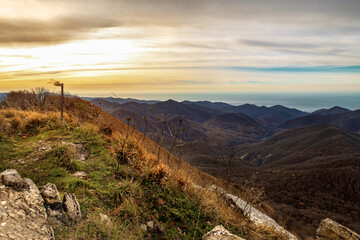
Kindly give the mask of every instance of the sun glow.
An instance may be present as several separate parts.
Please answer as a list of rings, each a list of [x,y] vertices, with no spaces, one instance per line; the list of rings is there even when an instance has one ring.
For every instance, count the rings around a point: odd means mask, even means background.
[[[89,74],[93,75],[96,69],[100,70],[103,69],[113,68],[115,65],[125,67],[130,67],[132,61],[136,60],[136,56],[141,50],[137,47],[133,41],[127,40],[106,40],[86,40],[51,46],[43,47],[31,48],[1,49],[2,55],[0,60],[7,63],[7,66],[2,67],[2,71],[35,71],[39,72],[58,71],[73,71],[75,72],[80,70],[84,71],[89,70]]]

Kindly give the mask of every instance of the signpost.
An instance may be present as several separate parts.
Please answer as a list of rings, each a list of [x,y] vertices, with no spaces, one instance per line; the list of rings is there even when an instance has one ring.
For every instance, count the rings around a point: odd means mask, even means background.
[[[63,122],[63,118],[64,106],[64,84],[59,82],[60,81],[55,81],[54,84],[54,86],[60,86],[61,88],[61,104],[60,102],[61,106],[60,106],[61,108],[61,122]]]

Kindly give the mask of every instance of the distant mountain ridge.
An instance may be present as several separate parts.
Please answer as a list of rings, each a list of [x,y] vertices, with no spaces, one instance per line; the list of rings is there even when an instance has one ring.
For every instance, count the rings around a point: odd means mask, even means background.
[[[313,114],[306,116],[288,120],[279,125],[279,128],[286,129],[291,129],[308,126],[319,124],[324,124],[336,126],[340,127],[344,129],[358,133],[360,132],[360,110],[354,110],[356,111],[351,111],[343,113],[335,114],[323,114],[317,115]],[[324,112],[323,110],[319,113]]]
[[[310,114],[314,115],[321,115],[338,114],[351,112],[351,110],[337,106],[334,106],[334,107],[327,109],[320,109],[315,111]]]
[[[261,142],[240,146],[238,150],[239,154],[243,156],[242,159],[258,166],[268,166],[277,165],[282,167],[293,164],[303,164],[307,161],[316,157],[333,156],[360,154],[360,136],[351,132],[347,131],[335,126],[319,125],[316,125],[284,131]]]
[[[159,102],[161,101],[155,100],[142,100],[131,98],[126,98],[108,97],[93,97],[95,98],[89,97],[81,97],[84,99],[91,102],[95,100],[104,100],[110,102],[117,103],[121,104],[129,102],[134,102],[141,103],[154,104]]]

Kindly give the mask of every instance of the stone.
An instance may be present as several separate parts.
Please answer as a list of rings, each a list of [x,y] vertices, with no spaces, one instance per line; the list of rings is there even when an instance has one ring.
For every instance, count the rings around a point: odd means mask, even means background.
[[[75,144],[71,142],[64,142],[63,140],[62,144],[70,147],[75,151],[77,159],[81,161],[85,161],[89,158],[90,154],[90,152],[84,145],[80,144]]]
[[[154,228],[154,223],[155,225],[154,221],[148,221],[146,224],[146,225],[149,230],[153,230]]]
[[[226,192],[221,188],[215,185],[211,185],[209,189],[217,192],[223,196],[229,201],[232,203],[232,206],[237,208],[241,210],[245,216],[247,216],[251,222],[256,223],[254,224],[265,226],[265,227],[274,229],[274,231],[280,234],[289,240],[297,240],[297,237],[295,236],[291,233],[278,224],[276,221],[260,211],[247,202],[243,200],[239,197],[232,194],[230,194]]]
[[[0,189],[0,197],[1,201],[0,214],[0,239],[54,239],[54,234],[52,229],[47,222],[47,218],[46,211],[44,207],[44,201],[37,186],[29,179],[22,179],[16,170],[8,170],[6,171],[5,183],[12,183]],[[21,182],[23,186],[21,188],[17,188],[17,184],[12,184]]]
[[[69,221],[67,216],[65,213],[62,208],[58,209],[52,209],[49,204],[46,208],[47,218],[48,221],[50,225],[55,226],[65,226],[69,225]]]
[[[86,172],[80,171],[76,172],[72,175],[74,176],[82,179],[86,179],[87,177],[87,176]]]
[[[77,222],[77,221],[81,219],[81,211],[80,206],[74,194],[70,194],[66,193],[64,196],[62,206],[69,220]]]
[[[62,201],[61,200],[59,194],[55,185],[51,183],[48,183],[42,187],[41,190],[41,194],[44,200],[45,200],[45,204],[51,205],[49,204],[55,204]]]
[[[165,231],[165,229],[162,223],[156,222],[154,225],[154,230],[159,233],[161,233]]]
[[[141,230],[146,231],[147,231],[147,226],[145,224],[141,224],[140,227]]]
[[[228,231],[221,225],[219,225],[214,228],[214,229],[207,233],[201,238],[204,240],[244,240],[244,239],[232,234]]]
[[[98,214],[100,222],[100,223],[104,224],[110,227],[111,225],[112,227],[112,222],[108,216],[104,214],[100,213]]]
[[[17,187],[15,188],[20,188],[23,186],[23,182],[21,177],[17,170],[13,169],[9,169],[4,171],[0,174],[1,175],[1,179],[2,183],[6,186]]]
[[[319,240],[358,240],[360,239],[360,235],[340,224],[328,218],[321,220],[319,227],[316,232],[316,239]]]

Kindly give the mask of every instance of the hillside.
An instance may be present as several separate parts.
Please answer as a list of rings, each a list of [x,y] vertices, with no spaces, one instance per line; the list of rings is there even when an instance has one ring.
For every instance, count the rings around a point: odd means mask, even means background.
[[[351,111],[343,113],[335,114],[314,115],[310,115],[289,120],[279,125],[279,128],[284,129],[292,129],[302,127],[319,124],[323,124],[337,126],[347,130],[352,131],[356,133],[360,133],[360,110]]]
[[[257,121],[251,118],[244,114],[238,113],[223,113],[225,114],[220,114],[208,120],[207,123],[220,128],[223,129],[231,130],[239,133],[252,135],[251,134],[260,136],[265,135],[267,131],[265,127],[263,126]]]
[[[237,149],[240,159],[247,162],[253,166],[240,165],[243,167],[237,167],[235,161],[230,169],[219,166],[202,167],[203,170],[213,175],[241,185],[246,184],[255,188],[263,188],[266,196],[264,200],[274,208],[279,215],[287,216],[286,226],[299,233],[302,238],[313,237],[318,224],[324,217],[328,216],[355,230],[360,232],[360,187],[360,139],[359,135],[353,133],[334,126],[319,125],[285,131],[261,142],[241,145]]]
[[[42,97],[24,92],[11,94],[0,111],[0,132],[1,160],[0,171],[11,168],[16,169],[23,176],[32,179],[38,187],[50,182],[56,185],[61,195],[66,192],[75,194],[83,212],[83,218],[80,223],[54,227],[56,239],[199,239],[216,225],[221,224],[233,233],[248,239],[264,238],[269,239],[278,239],[279,235],[251,223],[236,210],[226,203],[222,196],[213,191],[201,190],[193,184],[204,187],[214,184],[234,194],[250,196],[245,188],[235,187],[201,172],[175,157],[134,129],[91,104],[78,98],[66,98],[65,104],[66,108],[65,121],[60,123],[57,107],[59,102],[59,96],[46,95]],[[102,224],[98,219],[98,213],[107,214],[112,222],[111,226]],[[142,230],[142,225],[153,221],[153,228],[146,231]],[[38,103],[36,108],[26,109],[29,98],[34,103]],[[79,172],[86,173],[79,176]]]
[[[260,121],[251,118],[241,113],[229,113],[225,114],[221,111],[208,108],[189,102],[180,103],[172,100],[158,103],[152,105],[134,102],[128,102],[124,104],[113,103],[101,101],[93,101],[94,104],[102,108],[111,114],[124,122],[129,124],[144,134],[157,143],[170,150],[175,135],[178,135],[178,142],[173,148],[171,152],[196,166],[203,165],[204,159],[219,158],[223,154],[232,154],[231,147],[247,142],[253,142],[262,138],[267,134],[267,130]],[[221,155],[197,154],[198,150],[205,149],[215,149],[221,148],[223,151],[212,151]],[[204,102],[207,104],[215,104],[217,103]],[[190,148],[186,147],[190,145],[195,147]]]
[[[236,112],[242,113],[254,118],[264,121],[265,124],[272,126],[277,125],[287,120],[307,115],[307,113],[296,109],[292,109],[279,105],[274,106],[270,107],[262,106],[257,106],[253,104],[243,104],[245,105],[241,105],[229,108],[229,110]]]
[[[313,126],[286,131],[279,133],[272,137],[256,144],[244,145],[239,147],[237,152],[242,156],[242,159],[252,163],[256,166],[263,167],[272,167],[274,166],[289,167],[294,164],[303,165],[307,164],[307,161],[319,157],[338,156],[360,154],[360,140],[359,136],[350,132],[342,130],[341,128],[330,126],[315,125]]]

